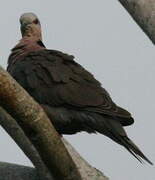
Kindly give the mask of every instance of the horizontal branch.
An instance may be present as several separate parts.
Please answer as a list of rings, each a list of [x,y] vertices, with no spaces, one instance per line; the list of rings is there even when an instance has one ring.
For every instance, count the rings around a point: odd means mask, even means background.
[[[41,180],[36,171],[36,169],[29,167],[13,164],[2,162],[0,162],[0,180]]]

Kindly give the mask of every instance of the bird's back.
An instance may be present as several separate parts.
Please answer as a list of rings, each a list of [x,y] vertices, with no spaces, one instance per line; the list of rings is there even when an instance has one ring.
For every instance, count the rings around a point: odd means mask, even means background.
[[[12,53],[9,58],[8,62],[8,66],[7,70],[29,93],[32,97],[41,104],[48,105],[54,107],[64,107],[70,109],[81,111],[92,112],[101,114],[102,116],[106,116],[115,119],[116,121],[120,121],[123,126],[129,125],[133,123],[133,119],[130,113],[116,105],[112,100],[108,93],[94,77],[94,76],[75,61],[73,56],[55,50],[39,49],[37,51],[29,52],[23,56],[20,55],[19,50],[20,49],[18,46],[18,52],[16,55],[17,48],[13,49]]]

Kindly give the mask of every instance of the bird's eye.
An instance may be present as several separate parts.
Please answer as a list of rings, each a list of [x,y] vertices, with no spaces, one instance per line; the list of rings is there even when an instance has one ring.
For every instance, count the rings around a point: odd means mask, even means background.
[[[38,18],[37,20],[36,18],[33,22],[34,24],[38,24],[39,22]]]

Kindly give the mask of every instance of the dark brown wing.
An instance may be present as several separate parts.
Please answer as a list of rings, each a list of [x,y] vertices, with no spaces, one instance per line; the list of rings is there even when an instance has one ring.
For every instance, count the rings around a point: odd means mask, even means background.
[[[74,61],[74,57],[54,50],[43,50],[31,53],[22,59],[15,62],[16,63],[8,65],[8,70],[13,77],[41,104],[46,104],[52,106],[56,106],[67,107],[80,110],[87,111],[95,112],[116,118],[121,121],[121,125],[129,125],[133,123],[133,120],[129,112],[115,105],[106,90],[102,88],[100,83],[96,80],[92,74],[87,71],[80,65]]]

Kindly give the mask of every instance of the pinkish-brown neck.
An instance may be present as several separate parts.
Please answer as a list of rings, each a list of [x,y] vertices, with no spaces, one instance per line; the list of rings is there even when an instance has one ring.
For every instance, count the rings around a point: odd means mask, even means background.
[[[42,45],[41,40],[37,39],[36,40],[33,36],[32,38],[30,37],[24,36],[26,37],[23,37],[20,41],[12,50],[12,52],[9,58],[8,63],[12,63],[18,60],[22,59],[27,55],[32,52],[33,52],[45,49],[46,48]]]

